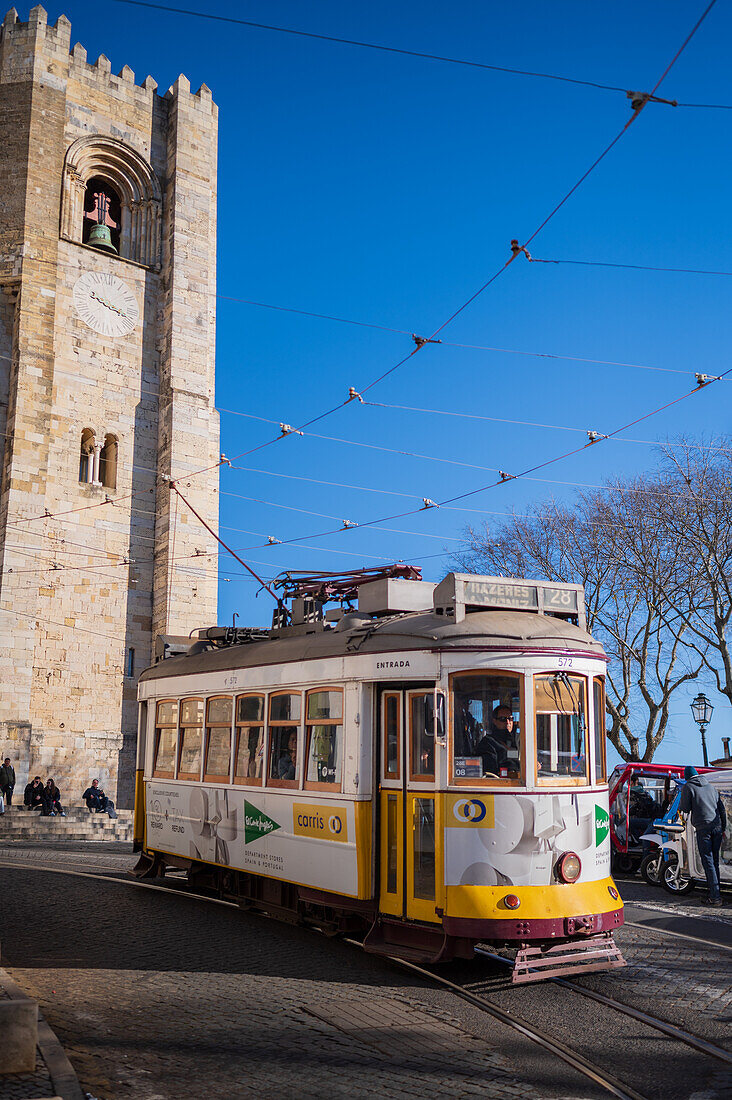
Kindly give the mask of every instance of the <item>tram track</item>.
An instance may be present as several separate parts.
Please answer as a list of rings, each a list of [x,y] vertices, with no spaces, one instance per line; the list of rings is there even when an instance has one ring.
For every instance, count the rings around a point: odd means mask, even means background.
[[[553,1055],[610,1094],[622,1100],[651,1100],[648,1096],[622,1081],[599,1064],[506,1007],[502,1007],[466,983],[462,984],[409,961],[387,956],[392,964],[408,972],[418,975],[430,984],[448,990],[462,1000],[515,1031],[536,1046]],[[732,1067],[732,1055],[709,1041],[605,995],[578,985],[571,980],[556,977],[543,980],[542,985],[556,985],[602,1005],[724,1064]],[[0,857],[0,866],[15,869],[24,868],[119,884],[130,887],[183,896],[195,901],[210,902],[239,910],[239,905],[234,902],[191,891],[182,883],[164,885],[121,876],[113,871],[105,873],[30,862],[23,864]],[[481,948],[475,948],[478,956],[507,967],[511,966],[511,960]],[[667,932],[672,935],[729,951],[727,946],[679,933]],[[663,935],[668,930],[641,925],[633,926]],[[361,941],[345,937],[343,943],[363,949]],[[508,992],[510,987],[502,987],[502,992]]]
[[[571,990],[581,996],[601,1004],[650,1027],[728,1065],[732,1067],[732,1055],[722,1048],[685,1030],[606,995],[579,985],[570,979],[557,977],[543,979],[548,982]],[[476,955],[496,961],[507,966],[511,966],[511,961],[502,956],[478,947],[475,950]]]
[[[625,1083],[598,1063],[589,1059],[582,1053],[513,1012],[496,1004],[480,993],[466,985],[453,982],[430,969],[393,957],[388,957],[394,965],[420,975],[427,980],[449,990],[465,1001],[513,1029],[533,1043],[552,1054],[612,1095],[630,1100],[648,1100],[647,1096]],[[554,984],[571,990],[616,1011],[729,1066],[732,1066],[732,1054],[702,1038],[607,996],[586,989],[564,978],[543,979],[546,984]],[[511,960],[476,947],[476,955],[498,961],[507,966],[511,966]],[[356,946],[363,946],[356,940],[346,940]]]
[[[522,1035],[534,1044],[554,1055],[608,1092],[621,1100],[649,1100],[646,1096],[631,1088],[577,1051],[573,1050],[561,1041],[530,1024],[514,1014],[494,1004],[482,996],[427,969],[405,960],[387,956],[390,962],[400,968],[419,975],[428,981],[447,989],[468,1003]],[[347,939],[348,944],[362,948],[360,941]]]

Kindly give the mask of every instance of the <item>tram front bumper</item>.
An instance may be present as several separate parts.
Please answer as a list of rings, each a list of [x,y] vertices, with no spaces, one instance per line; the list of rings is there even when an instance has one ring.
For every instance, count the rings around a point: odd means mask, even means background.
[[[448,886],[443,926],[447,935],[477,940],[512,941],[559,940],[569,938],[582,938],[616,930],[623,922],[623,906],[613,882],[610,878],[593,882],[559,885],[508,887],[460,885]],[[519,908],[509,909],[503,899],[512,894],[520,900]]]

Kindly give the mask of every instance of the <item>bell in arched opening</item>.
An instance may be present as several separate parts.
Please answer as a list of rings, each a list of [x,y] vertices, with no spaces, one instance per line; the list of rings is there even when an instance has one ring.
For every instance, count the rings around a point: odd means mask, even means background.
[[[96,248],[115,254],[119,253],[121,207],[119,198],[113,188],[102,179],[95,177],[87,182],[84,204],[84,219],[83,242]]]

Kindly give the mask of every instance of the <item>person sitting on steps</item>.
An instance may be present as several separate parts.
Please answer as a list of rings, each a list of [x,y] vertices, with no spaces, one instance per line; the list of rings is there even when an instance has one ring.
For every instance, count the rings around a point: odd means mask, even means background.
[[[49,778],[46,784],[42,789],[42,816],[61,816],[65,818],[66,814],[60,802],[60,792],[53,779]]]
[[[91,785],[85,790],[82,796],[90,813],[106,812],[108,800],[104,791],[99,785],[99,780],[95,778],[91,781]]]
[[[44,790],[40,776],[36,776],[32,781],[27,784],[24,794],[24,804],[27,810],[43,810],[43,790]]]

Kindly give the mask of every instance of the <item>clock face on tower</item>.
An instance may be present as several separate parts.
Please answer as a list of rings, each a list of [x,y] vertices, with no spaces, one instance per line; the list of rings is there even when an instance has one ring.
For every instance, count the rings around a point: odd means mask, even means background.
[[[88,272],[79,278],[73,288],[74,305],[78,316],[93,330],[105,336],[126,336],[137,326],[140,316],[140,311],[136,298],[128,286],[116,276],[97,272]]]

